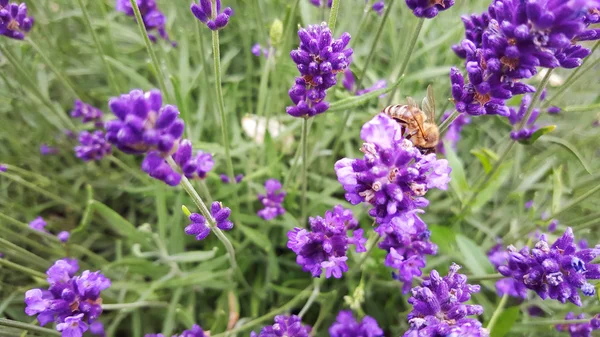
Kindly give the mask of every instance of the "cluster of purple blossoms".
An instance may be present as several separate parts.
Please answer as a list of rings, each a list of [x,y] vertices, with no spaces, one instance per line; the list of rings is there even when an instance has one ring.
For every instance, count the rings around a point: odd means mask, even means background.
[[[347,310],[345,311],[340,311],[336,318],[336,322],[329,328],[329,333],[330,337],[379,337],[384,335],[383,331],[379,326],[376,320],[369,316],[365,316],[359,324],[351,311]]]
[[[106,139],[122,151],[129,154],[147,154],[142,164],[142,170],[152,177],[163,181],[172,186],[178,185],[181,179],[180,174],[174,171],[164,159],[175,153],[179,146],[179,142],[184,130],[184,121],[179,117],[179,110],[174,106],[170,105],[162,106],[162,96],[160,91],[154,90],[145,93],[141,90],[135,89],[128,94],[124,94],[117,98],[112,98],[109,102],[109,107],[118,119],[106,122]]]
[[[40,154],[43,156],[48,156],[55,155],[59,153],[59,149],[55,147],[47,145],[48,144],[41,144],[40,147]]]
[[[195,235],[196,240],[200,241],[206,238],[211,233],[211,228],[205,217],[197,213],[193,213],[188,217],[191,222],[185,229],[185,233],[188,235]],[[232,229],[235,225],[228,219],[231,213],[231,209],[223,206],[222,202],[214,201],[211,206],[211,215],[215,222],[217,228],[227,231]]]
[[[374,84],[371,87],[359,90],[356,86],[356,81],[354,75],[349,68],[344,71],[344,77],[342,81],[343,86],[350,92],[355,93],[356,91],[356,95],[360,96],[376,90],[383,89],[387,87],[387,80],[379,80]],[[381,95],[380,98],[384,96],[386,95]]]
[[[190,8],[195,17],[203,23],[207,25],[208,28],[214,31],[219,30],[225,27],[228,23],[230,18],[233,15],[233,11],[230,7],[226,7],[221,13],[221,0],[216,0],[216,8],[213,8],[211,0],[200,0],[199,4],[193,3]]]
[[[362,159],[344,158],[335,163],[336,176],[346,192],[345,197],[353,205],[363,202],[373,205],[369,212],[379,226],[374,230],[385,239],[380,244],[380,248],[387,250],[386,265],[397,268],[399,273],[394,277],[404,282],[405,293],[411,288],[413,277],[422,275],[420,270],[425,264],[425,254],[435,254],[438,247],[429,240],[430,233],[426,225],[417,215],[428,205],[428,201],[424,196],[429,189],[434,188],[446,190],[449,180],[450,169],[447,160],[438,160],[435,154],[424,155],[408,140],[403,137],[401,126],[386,114],[379,114],[361,128],[361,137],[365,142],[360,150],[365,154]]]
[[[136,2],[141,14],[144,26],[148,32],[152,30],[156,29],[160,37],[169,42],[175,47],[177,42],[171,41],[166,30],[166,16],[158,9],[156,0],[136,0]],[[130,0],[116,0],[116,10],[124,13],[128,16],[135,18],[134,10],[131,4]],[[149,33],[148,36],[152,42],[156,42],[157,39],[155,35]]]
[[[106,140],[104,132],[100,130],[97,130],[91,133],[87,131],[81,131],[78,137],[79,143],[74,149],[77,157],[84,161],[99,160],[112,152],[112,147]]]
[[[497,281],[495,285],[497,293],[500,297],[506,294],[512,297],[517,298],[526,299],[527,295],[527,290],[524,285],[516,281],[512,278],[504,278]],[[504,248],[500,240],[499,242],[490,249],[487,254],[489,260],[493,266],[497,268],[502,265],[506,264],[509,258],[509,254]]]
[[[326,5],[330,8],[332,7],[333,0],[310,0],[310,3],[314,5],[315,6],[320,7]]]
[[[341,205],[337,205],[331,210],[326,211],[325,218],[318,216],[309,218],[310,231],[297,227],[288,232],[288,241],[287,246],[297,254],[296,262],[301,265],[304,271],[310,272],[314,278],[321,276],[323,267],[327,278],[333,277],[341,278],[343,272],[349,271],[346,262],[348,258],[346,255],[350,244],[354,244],[357,253],[366,252],[365,244],[367,239],[363,237],[363,231],[349,209],[344,209]],[[349,231],[353,231],[353,237],[348,237]]]
[[[259,43],[257,43],[253,45],[251,49],[252,54],[256,56],[256,57],[260,57],[261,55],[261,54],[266,58],[270,57],[269,56],[269,49],[267,48],[262,47]]]
[[[558,331],[568,331],[571,337],[592,337],[592,331],[600,329],[600,315],[597,315],[591,319],[589,323],[569,324],[562,324],[555,326]],[[573,312],[570,312],[566,315],[565,320],[585,319],[585,315],[586,314],[582,313],[576,316]]]
[[[180,334],[176,334],[171,337],[206,337],[207,335],[204,331],[199,325],[195,324],[194,324],[191,329],[187,330],[185,330]],[[145,336],[143,337],[165,337],[164,335],[159,333],[160,334],[145,334]]]
[[[312,25],[307,28],[302,28],[297,32],[301,42],[299,48],[290,53],[291,58],[296,64],[301,76],[296,78],[294,85],[288,93],[295,106],[288,106],[286,110],[288,114],[294,117],[308,118],[324,112],[329,109],[329,103],[324,100],[328,89],[337,84],[337,74],[344,71],[350,65],[350,57],[353,52],[352,48],[346,48],[351,38],[347,32],[343,33],[339,39],[334,40],[331,31],[325,22],[320,25]]]
[[[535,1],[509,0],[494,0],[486,13],[463,18],[466,31],[466,39],[458,46],[452,47],[458,56],[465,59],[469,82],[465,83],[463,75],[454,67],[451,72],[452,95],[458,111],[473,115],[494,114],[509,117],[510,112],[505,103],[510,97],[536,91],[534,87],[521,83],[521,80],[533,77],[537,72],[537,67],[554,69],[558,67],[571,68],[578,67],[591,51],[576,44],[580,40],[599,39],[595,30],[587,30],[586,18],[594,15],[585,15],[600,6],[599,0],[575,0],[567,1],[549,0]]]
[[[63,337],[81,337],[88,329],[90,324],[97,323],[97,319],[102,312],[102,300],[100,296],[102,291],[110,287],[111,281],[98,271],[96,272],[85,271],[78,276],[74,276],[79,269],[76,259],[62,259],[57,261],[46,271],[49,290],[35,289],[28,290],[25,294],[25,313],[30,316],[37,315],[37,319],[42,326],[53,321],[57,324],[56,329],[62,332]]]
[[[460,140],[463,127],[471,123],[471,117],[465,114],[460,114],[448,127],[443,137],[443,141],[439,143],[437,149],[439,153],[445,154],[445,147],[449,145],[452,149],[456,149],[459,140]],[[444,121],[451,115],[451,111],[446,111],[440,120]]]
[[[232,183],[231,179],[225,174],[220,174],[219,176],[222,182],[226,184],[228,184]],[[243,180],[244,176],[243,174],[238,174],[238,175],[234,177],[234,179],[233,183],[237,184],[241,182]]]
[[[508,264],[497,267],[502,276],[513,278],[515,286],[522,287],[533,290],[543,299],[552,298],[564,304],[567,300],[579,306],[583,305],[577,289],[580,289],[585,296],[594,296],[595,288],[588,280],[600,279],[600,265],[591,263],[600,253],[600,247],[579,250],[574,241],[574,236],[571,228],[567,228],[564,234],[550,246],[543,234],[533,249],[525,247],[519,251],[512,245],[507,248],[508,254]]]
[[[476,305],[462,304],[470,300],[472,293],[480,292],[480,286],[467,284],[467,276],[458,273],[460,266],[452,264],[447,275],[442,278],[436,270],[432,270],[429,278],[424,281],[422,285],[411,289],[412,295],[408,301],[413,306],[413,310],[408,314],[410,329],[402,336],[407,337],[416,337],[427,336],[431,337],[454,336],[487,337],[489,333],[478,320],[466,316],[481,315],[483,311],[483,307]]]
[[[266,194],[259,194],[258,197],[259,201],[263,204],[264,208],[258,211],[257,215],[264,219],[268,221],[273,219],[281,215],[285,214],[286,210],[283,208],[282,204],[286,195],[286,192],[282,190],[282,185],[278,180],[274,179],[268,179],[265,183]]]
[[[34,21],[33,17],[28,17],[27,8],[26,3],[9,3],[9,0],[0,0],[0,35],[19,40],[23,40],[25,36],[32,28]]]
[[[96,123],[102,123],[103,113],[101,110],[77,99],[75,100],[73,109],[70,115],[74,118],[81,118],[82,122],[85,123],[93,122]],[[99,124],[98,126],[103,126],[103,124]]]
[[[258,335],[254,332],[251,332],[250,337],[309,337],[311,330],[311,326],[303,325],[299,316],[294,315],[290,316],[285,316],[279,315],[274,318],[274,324],[269,326],[265,326]]]
[[[193,155],[192,143],[186,139],[182,139],[175,154],[173,154],[173,159],[181,169],[183,173],[187,178],[194,179],[196,178],[201,179],[205,179],[207,175],[212,169],[214,165],[212,154],[198,151],[195,157]]]
[[[414,15],[421,18],[425,18],[430,19],[436,17],[440,11],[444,11],[448,9],[454,5],[455,1],[453,0],[406,0],[407,7],[412,10]]]
[[[47,222],[40,216],[38,216],[28,224],[29,227],[35,230],[43,232],[46,232],[45,227],[47,226]]]

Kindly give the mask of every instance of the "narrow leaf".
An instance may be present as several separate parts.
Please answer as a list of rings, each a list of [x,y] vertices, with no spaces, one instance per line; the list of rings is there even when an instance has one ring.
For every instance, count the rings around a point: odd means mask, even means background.
[[[520,316],[520,308],[517,306],[511,307],[504,310],[500,315],[490,334],[491,337],[504,337],[511,329]]]
[[[459,249],[463,256],[464,267],[468,269],[475,275],[482,275],[489,274],[493,272],[493,268],[487,257],[485,253],[474,241],[467,237],[460,234],[456,235],[456,241],[458,245]]]

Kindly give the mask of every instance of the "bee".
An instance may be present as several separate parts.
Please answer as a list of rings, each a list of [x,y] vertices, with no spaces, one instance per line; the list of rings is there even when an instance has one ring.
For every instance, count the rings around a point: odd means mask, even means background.
[[[407,105],[390,105],[381,111],[398,122],[402,127],[405,138],[409,140],[424,154],[435,153],[440,138],[439,130],[435,122],[435,102],[432,88],[430,85],[427,90],[427,97],[424,98],[422,104],[422,111],[412,97],[407,97]]]

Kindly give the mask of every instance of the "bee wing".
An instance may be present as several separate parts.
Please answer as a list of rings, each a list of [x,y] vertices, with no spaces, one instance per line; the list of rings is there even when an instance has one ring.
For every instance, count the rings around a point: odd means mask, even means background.
[[[412,97],[407,97],[407,105],[410,107],[417,107],[418,109],[418,105],[417,104]]]

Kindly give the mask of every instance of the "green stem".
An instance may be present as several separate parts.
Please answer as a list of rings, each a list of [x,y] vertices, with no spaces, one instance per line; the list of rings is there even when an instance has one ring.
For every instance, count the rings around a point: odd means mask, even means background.
[[[114,90],[118,92],[122,92],[115,77],[111,67],[105,57],[105,53],[101,43],[93,27],[89,14],[85,5],[82,0],[77,0],[81,9],[84,19],[86,25],[91,34],[97,49],[100,57],[106,69],[109,81]],[[100,6],[104,6],[103,4]]]
[[[248,290],[252,289],[244,277],[237,263],[236,258],[235,249],[229,240],[220,229],[216,226],[216,222],[205,203],[194,188],[188,179],[184,176],[182,176],[181,185],[186,192],[191,198],[194,203],[208,222],[211,229],[222,243],[227,251],[231,266],[237,276],[241,282]],[[177,165],[171,157],[167,157],[167,161],[173,169],[177,169]]]
[[[30,183],[19,176],[3,172],[0,171],[0,177],[5,177],[11,180],[15,181],[15,182],[35,191],[44,196],[50,199],[55,201],[60,204],[79,210],[81,209],[81,206],[70,201],[66,200],[59,196],[53,193],[47,191],[39,187],[35,184]]]
[[[62,121],[63,125],[57,124],[44,113],[41,114],[49,123],[54,125],[59,128],[68,128],[72,130],[76,129],[72,120],[68,118],[66,114],[59,110],[41,91],[37,85],[32,79],[31,75],[24,69],[14,55],[7,49],[3,43],[0,43],[0,51],[8,60],[17,72],[18,74],[18,78],[23,79],[34,93],[42,102],[45,105]]]
[[[459,112],[456,110],[454,110],[451,115],[442,122],[439,127],[439,131],[440,135],[443,135],[444,133],[455,120],[460,116],[460,112]]]
[[[421,30],[425,20],[424,18],[420,18],[412,34],[408,49],[404,57],[403,62],[400,69],[400,76],[403,76],[406,70],[413,52]],[[393,89],[389,97],[387,105],[390,105],[393,100],[396,90],[396,88]]]
[[[167,307],[169,303],[163,302],[141,301],[138,302],[128,303],[106,304],[102,304],[102,309],[105,311],[115,310],[128,309],[156,307]]]
[[[561,325],[585,324],[590,322],[590,319],[576,319],[572,320],[546,320],[522,322],[521,324],[529,326],[536,325],[546,325],[550,326]]]
[[[551,218],[555,218],[576,205],[582,201],[583,201],[600,190],[600,184],[589,190],[585,193],[577,198],[557,212],[551,215]]]
[[[0,265],[22,272],[31,276],[43,279],[47,278],[46,274],[37,271],[12,262],[7,260],[4,258],[0,258]]]
[[[382,237],[375,232],[372,232],[372,236],[376,239],[368,249],[366,253],[362,255],[361,259],[359,261],[353,269],[353,271],[358,271],[362,268],[361,267],[371,254],[373,250],[377,247],[378,243],[381,241]],[[371,239],[371,238],[372,237],[368,238]]]
[[[328,23],[329,28],[333,34],[335,27],[339,9],[340,0],[333,0],[329,18]]]
[[[310,296],[298,315],[301,319],[303,317],[310,308],[320,293],[320,287],[323,282],[324,278],[322,277],[318,277],[320,278],[314,278],[313,281],[313,290]]]
[[[150,40],[146,29],[136,0],[130,0],[131,5],[134,11],[135,17],[141,34],[144,40],[147,51],[150,55],[158,82],[161,90],[166,99],[167,102],[170,102],[169,93],[166,86],[164,76],[161,69],[160,64],[155,52],[152,47],[152,43]]]
[[[543,108],[549,107],[553,101],[560,97],[568,88],[582,76],[587,73],[597,64],[600,62],[600,58],[595,60],[587,67],[586,67],[585,71],[582,71],[583,66],[590,57],[586,57],[583,61],[582,65],[573,71],[569,76],[564,83],[556,93],[543,104]],[[594,53],[594,51],[600,47],[600,40],[593,46],[590,56]],[[581,74],[578,73],[581,72]]]
[[[303,226],[305,220],[307,215],[307,179],[308,181],[307,172],[307,164],[308,159],[307,152],[308,120],[307,118],[306,118],[302,120],[302,133],[301,137],[302,155],[302,167],[301,171],[302,187],[301,212],[301,216],[300,223]]]
[[[221,79],[222,73],[221,74],[220,54],[219,31],[212,31],[212,43],[214,64],[215,82],[215,86],[218,104],[218,109],[220,117],[223,143],[225,150],[227,174],[230,178],[232,182],[235,181],[235,177],[232,160],[229,140],[227,120],[225,113],[224,100],[223,96]]]
[[[57,331],[41,327],[31,324],[12,320],[4,318],[0,318],[0,326],[4,326],[23,330],[40,333],[45,336],[61,336],[61,333]]]
[[[536,91],[529,105],[525,115],[518,125],[517,130],[522,129],[528,122],[534,109],[544,90],[552,74],[553,69],[548,69],[544,77],[541,82],[536,89]]]
[[[53,63],[47,55],[43,51],[31,38],[32,37],[27,37],[26,40],[36,51],[40,55],[44,62],[51,70],[56,75],[58,79],[66,89],[70,92],[71,96],[75,99],[80,99],[74,88],[72,84]]]
[[[501,299],[489,322],[487,326],[488,331],[492,331],[496,324],[500,316],[503,311],[508,299],[508,294],[505,294]]]
[[[568,107],[561,110],[565,112],[565,113],[582,112],[592,111],[596,111],[600,110],[600,104],[591,104],[593,105],[580,106],[576,106]]]
[[[269,320],[273,317],[277,315],[288,311],[293,308],[305,298],[307,297],[311,287],[310,286],[305,289],[299,293],[287,303],[280,307],[262,316],[250,321],[245,324],[228,331],[211,336],[214,337],[223,337],[233,335],[242,331],[246,331],[264,322]]]

